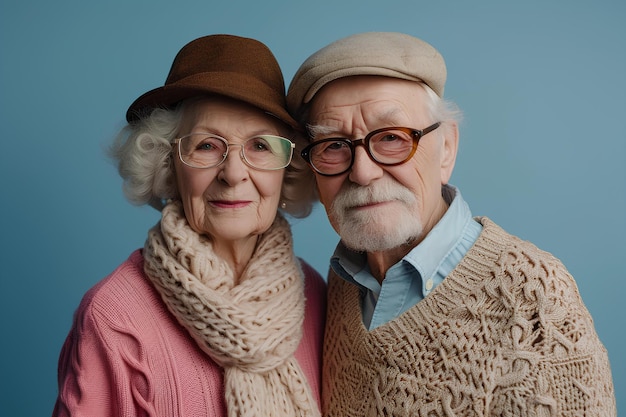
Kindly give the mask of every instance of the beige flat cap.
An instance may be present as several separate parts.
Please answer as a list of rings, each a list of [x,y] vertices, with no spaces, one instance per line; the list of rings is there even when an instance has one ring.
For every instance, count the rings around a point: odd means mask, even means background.
[[[429,44],[415,37],[403,33],[387,32],[367,32],[349,36],[329,44],[312,55],[300,66],[289,86],[287,97],[287,106],[292,115],[298,117],[302,109],[324,85],[340,78],[357,75],[379,75],[413,81],[422,81],[435,91],[441,98],[443,95],[447,72],[444,60],[440,53]]]

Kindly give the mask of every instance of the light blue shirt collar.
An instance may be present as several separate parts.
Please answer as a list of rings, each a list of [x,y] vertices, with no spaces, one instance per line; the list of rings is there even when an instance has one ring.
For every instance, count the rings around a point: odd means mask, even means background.
[[[424,297],[430,293],[438,283],[442,281],[454,267],[446,267],[446,262],[453,251],[458,248],[465,236],[465,230],[475,222],[468,205],[461,196],[459,190],[454,187],[455,193],[454,198],[448,209],[442,218],[421,242],[402,259],[414,267],[420,275],[422,283],[422,293]],[[436,274],[443,268],[444,273]]]

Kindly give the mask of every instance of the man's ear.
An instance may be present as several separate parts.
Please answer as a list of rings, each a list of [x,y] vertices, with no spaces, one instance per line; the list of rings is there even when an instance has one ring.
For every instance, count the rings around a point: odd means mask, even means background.
[[[454,120],[449,122],[446,122],[442,125],[444,138],[443,139],[443,145],[441,155],[441,163],[440,167],[441,171],[441,184],[443,185],[447,184],[451,177],[455,164],[458,148],[459,133],[458,128],[458,124]]]

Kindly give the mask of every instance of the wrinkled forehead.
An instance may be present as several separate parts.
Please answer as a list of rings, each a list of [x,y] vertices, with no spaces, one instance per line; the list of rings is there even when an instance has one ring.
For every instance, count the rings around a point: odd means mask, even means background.
[[[380,76],[354,76],[336,80],[326,85],[315,95],[311,101],[307,119],[309,125],[317,126],[321,129],[331,128],[345,129],[352,125],[378,125],[382,126],[404,124],[426,112],[426,105],[427,95],[421,83]]]

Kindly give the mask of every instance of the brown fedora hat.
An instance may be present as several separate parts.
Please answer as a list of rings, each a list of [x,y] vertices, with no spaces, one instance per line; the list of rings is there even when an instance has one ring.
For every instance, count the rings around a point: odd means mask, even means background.
[[[284,79],[280,68],[274,56],[267,46],[257,40],[230,35],[219,34],[202,37],[190,42],[179,51],[174,60],[164,86],[151,90],[137,98],[128,109],[126,116],[127,122],[133,122],[148,114],[155,108],[170,108],[185,99],[197,96],[215,94],[224,96],[248,103],[274,116],[294,128],[298,128],[298,124],[289,114],[286,109]]]

